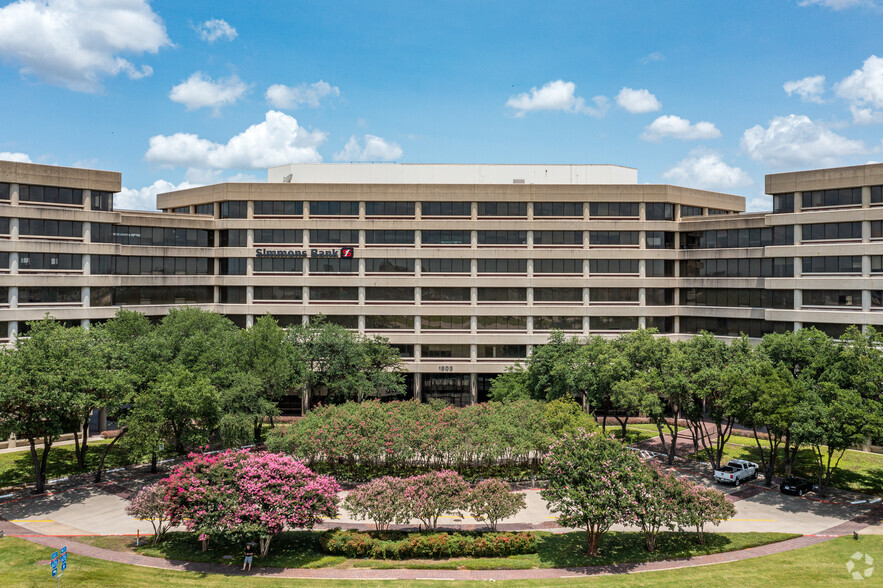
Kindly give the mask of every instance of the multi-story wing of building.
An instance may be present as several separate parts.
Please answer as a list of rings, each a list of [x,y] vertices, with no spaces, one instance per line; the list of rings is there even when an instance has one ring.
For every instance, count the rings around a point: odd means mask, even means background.
[[[348,328],[388,338],[400,351],[408,371],[408,388],[418,399],[443,398],[460,405],[486,399],[490,379],[546,341],[554,329],[576,336],[611,335],[648,326],[676,339],[706,330],[724,338],[815,326],[837,337],[848,325],[883,325],[883,164],[768,175],[765,189],[775,200],[772,213],[744,213],[744,197],[666,185],[638,184],[635,169],[606,165],[480,165],[298,164],[269,169],[268,183],[226,183],[158,195],[158,212],[113,210],[113,194],[122,189],[119,173],[0,161],[0,336],[8,342],[27,333],[27,322],[49,314],[71,325],[108,320],[123,306],[160,319],[174,306],[195,306],[224,314],[242,328],[269,312],[284,326],[305,322],[318,313]]]

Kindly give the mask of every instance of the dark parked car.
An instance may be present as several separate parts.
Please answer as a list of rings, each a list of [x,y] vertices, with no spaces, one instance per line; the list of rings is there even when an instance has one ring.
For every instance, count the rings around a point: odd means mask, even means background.
[[[793,476],[791,476],[782,481],[780,487],[780,491],[784,494],[788,494],[800,496],[804,495],[807,492],[813,490],[813,483],[808,480]]]

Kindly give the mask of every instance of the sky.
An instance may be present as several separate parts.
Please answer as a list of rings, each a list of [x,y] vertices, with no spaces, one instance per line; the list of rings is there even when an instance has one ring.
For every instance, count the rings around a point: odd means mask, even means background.
[[[240,2],[112,0],[20,0],[0,5],[0,159],[121,171],[124,188],[115,201],[117,208],[154,209],[156,192],[226,181],[266,181],[267,167],[302,162],[613,164],[638,168],[638,182],[675,184],[743,195],[749,210],[770,210],[771,198],[762,193],[766,173],[883,161],[883,0],[775,0],[727,2],[680,0],[555,1],[485,0],[282,1]]]

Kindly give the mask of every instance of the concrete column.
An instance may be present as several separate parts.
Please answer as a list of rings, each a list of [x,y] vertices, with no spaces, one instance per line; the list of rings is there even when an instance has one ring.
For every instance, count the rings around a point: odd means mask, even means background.
[[[360,334],[363,334],[365,331],[366,319],[365,315],[358,315],[357,320],[357,329]]]
[[[308,220],[310,216],[309,209],[309,201],[304,201],[303,204],[303,218],[304,220]],[[304,232],[307,233],[306,229]]]
[[[219,304],[220,302],[220,287],[214,285],[213,290],[213,303],[215,304]]]
[[[866,208],[870,207],[871,199],[871,186],[862,186],[862,208]]]
[[[19,252],[10,252],[9,257],[9,267],[10,275],[17,275],[19,272]]]
[[[861,228],[862,242],[866,243],[870,242],[871,236],[871,221],[862,221]]]
[[[527,233],[527,245],[528,249],[533,249],[534,243],[534,235],[533,237],[534,232],[532,230],[528,230]]]
[[[363,286],[359,286],[358,289],[358,303],[360,306],[365,304],[365,287]]]
[[[10,205],[15,206],[19,205],[20,185],[18,184],[10,184]]]
[[[414,372],[414,399],[418,401],[422,401],[422,374],[418,372]]]
[[[472,203],[471,201],[471,218],[473,221],[477,220],[478,216],[478,203],[477,201],[473,201]]]
[[[478,305],[477,304],[477,292],[478,288],[477,287],[473,287],[471,288],[470,289],[470,302],[472,306]]]
[[[641,287],[643,288],[639,288],[639,305],[642,306],[646,306],[646,288]]]
[[[18,308],[18,286],[10,286],[8,290],[8,300],[10,309],[14,309]]]
[[[91,254],[83,254],[82,259],[82,271],[83,275],[91,275]]]
[[[642,250],[646,249],[646,231],[641,230],[643,231],[639,231],[639,248]],[[645,205],[641,204],[641,214],[643,217],[644,206]]]
[[[359,230],[358,233],[358,246],[362,248],[364,248],[366,243],[365,230]]]
[[[794,191],[794,212],[796,213],[802,211],[802,192]]]
[[[9,339],[11,343],[15,342],[18,336],[18,321],[9,321],[8,323],[7,334]]]
[[[246,317],[246,327],[247,329],[252,327],[254,323],[254,315],[252,314],[247,314]]]
[[[794,289],[794,302],[793,306],[796,311],[802,308],[802,290],[798,289]]]
[[[871,290],[862,290],[862,312],[869,312],[871,308]]]
[[[359,216],[359,220],[365,220],[366,212],[366,202],[364,201],[359,201],[358,206]]]
[[[310,302],[309,301],[309,287],[307,286],[302,286],[302,299],[304,303]],[[306,319],[306,314],[303,318]],[[304,324],[306,324],[306,320],[304,322]]]
[[[474,258],[470,260],[470,274],[472,278],[476,278],[477,276],[477,260],[478,259]]]
[[[527,277],[530,278],[534,277],[533,276],[534,270],[534,260],[529,258],[526,262]]]
[[[254,215],[254,201],[248,199],[247,204],[247,214],[246,218],[248,219],[252,219]],[[249,233],[251,233],[251,230],[249,230]]]
[[[639,220],[643,222],[644,221],[646,221],[646,203],[640,201],[639,206]],[[643,231],[641,231],[642,236],[643,235]],[[643,249],[643,244],[642,247]]]
[[[681,332],[680,327],[680,318],[679,316],[675,316],[674,318],[673,316],[673,330],[676,334]]]
[[[470,373],[470,382],[471,404],[477,404],[478,402],[477,377],[476,373]],[[475,347],[473,344],[473,348]]]
[[[415,269],[415,277],[420,279],[422,271],[422,266],[421,259],[417,257],[414,261]]]
[[[470,244],[472,249],[476,249],[477,247],[477,231],[473,229],[470,233]]]
[[[646,329],[646,317],[644,316],[639,316],[639,322],[638,327],[642,329]]]
[[[530,287],[526,288],[526,301],[528,306],[532,306],[534,301],[534,289],[533,287]]]
[[[415,204],[415,220],[420,221],[422,218],[422,202],[420,201],[416,201]]]
[[[83,198],[83,206],[84,210],[91,211],[92,209],[91,194],[91,190],[87,189],[82,190]]]
[[[86,221],[82,223],[82,235],[84,243],[92,243],[91,232],[91,222]]]
[[[18,218],[10,218],[10,240],[19,240],[19,227],[20,223]]]
[[[416,230],[414,231],[415,247],[416,249],[420,249],[422,244],[422,230]],[[418,216],[418,221],[420,220]]]
[[[84,308],[90,308],[90,286],[85,286],[81,288],[81,303]]]
[[[249,249],[254,247],[254,230],[250,228],[246,230],[246,245]]]
[[[421,287],[417,286],[416,288],[415,286],[415,305],[419,306],[420,303],[422,298],[422,292]]]
[[[862,277],[870,277],[871,271],[871,257],[868,255],[863,255],[861,263],[862,269]]]
[[[357,260],[358,268],[358,276],[362,279],[365,275],[365,258],[360,258]]]
[[[246,304],[250,306],[251,305],[253,304],[254,294],[254,287],[251,285],[247,286],[246,287]]]
[[[470,318],[470,332],[473,336],[478,333],[477,332],[478,329],[477,324],[477,316],[473,315]],[[474,358],[474,354],[472,354],[473,359]]]
[[[646,277],[646,260],[644,259],[640,259],[639,262],[639,277],[644,278]]]
[[[528,335],[534,334],[533,333],[533,328],[534,330],[533,321],[534,317],[532,316],[528,316],[526,322],[526,331]]]
[[[254,272],[254,258],[248,256],[247,260],[246,275],[248,276],[252,276]]]
[[[90,319],[86,318],[80,320],[80,326],[85,329],[89,330],[91,323]]]

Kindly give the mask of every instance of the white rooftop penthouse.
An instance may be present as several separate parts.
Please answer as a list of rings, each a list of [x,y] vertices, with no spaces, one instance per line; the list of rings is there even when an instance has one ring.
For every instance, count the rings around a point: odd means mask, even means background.
[[[302,184],[448,184],[471,185],[528,184],[563,185],[610,185],[637,184],[637,169],[614,165],[549,165],[505,164],[409,164],[387,163],[302,163],[274,167],[268,169],[268,183],[286,182]]]

